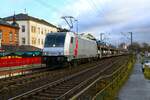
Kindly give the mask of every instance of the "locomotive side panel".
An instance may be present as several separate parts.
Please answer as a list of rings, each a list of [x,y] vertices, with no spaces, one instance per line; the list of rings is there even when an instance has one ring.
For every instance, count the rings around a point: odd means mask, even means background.
[[[45,60],[47,65],[59,64],[68,63],[68,62],[72,64],[78,62],[76,63],[86,62],[88,58],[89,59],[96,58],[98,54],[97,49],[97,45],[96,41],[90,40],[80,37],[77,35],[71,32],[61,33],[57,32],[59,33],[51,33],[48,35],[47,35],[44,48],[43,50],[43,54],[44,60]]]
[[[97,45],[95,41],[83,39],[81,38],[79,38],[78,41],[79,46],[78,47],[78,58],[86,58],[97,57]]]
[[[66,32],[66,37],[64,47],[64,56],[66,56],[68,61],[70,62],[71,60],[75,58],[74,53],[74,49],[76,44],[75,41],[75,35],[73,33],[69,32],[67,34]]]

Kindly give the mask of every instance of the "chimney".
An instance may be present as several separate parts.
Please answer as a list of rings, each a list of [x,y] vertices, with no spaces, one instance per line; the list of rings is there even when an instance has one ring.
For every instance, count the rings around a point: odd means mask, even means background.
[[[17,22],[16,21],[16,15],[14,13],[13,19],[13,23]]]

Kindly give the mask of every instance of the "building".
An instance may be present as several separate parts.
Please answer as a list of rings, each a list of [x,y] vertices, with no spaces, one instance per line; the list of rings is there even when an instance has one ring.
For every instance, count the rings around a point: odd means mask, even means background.
[[[119,46],[119,48],[126,49],[128,48],[128,45],[125,43],[121,43]]]
[[[5,46],[10,46],[8,45],[14,46],[18,46],[19,42],[18,40],[19,38],[18,34],[19,36],[19,26],[16,22],[14,17],[13,16],[13,20],[11,24],[10,24],[5,21],[1,19],[0,20],[0,47]]]
[[[84,33],[80,34],[82,37],[92,40],[96,40],[96,39],[92,34],[88,33]]]
[[[15,15],[16,21],[19,25],[20,28],[19,33],[19,45],[27,45],[34,46],[39,48],[43,48],[45,37],[47,33],[53,32],[57,32],[57,27],[53,25],[42,19],[40,19],[30,16],[27,14],[21,14],[23,13]],[[13,16],[8,16],[10,17],[5,17],[4,20],[10,23],[13,21]]]

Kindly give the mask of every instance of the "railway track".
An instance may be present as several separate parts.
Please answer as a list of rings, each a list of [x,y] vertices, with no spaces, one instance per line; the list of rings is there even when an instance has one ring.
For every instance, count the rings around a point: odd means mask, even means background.
[[[3,86],[7,86],[7,87],[11,85],[14,85],[16,80],[16,82],[19,82],[28,78],[30,78],[35,77],[33,76],[41,73],[46,72],[50,69],[48,68],[40,68],[38,69],[34,69],[33,68],[32,73],[24,74],[16,76],[14,76],[6,78],[0,79],[0,89],[3,87],[1,86],[5,87]],[[31,70],[30,69],[30,71],[31,71]]]
[[[22,92],[26,92],[33,89],[48,83],[51,82],[55,81],[65,76],[68,76],[72,74],[93,66],[97,64],[99,62],[93,62],[93,63],[86,65],[88,64],[84,64],[80,66],[71,68],[72,69],[68,68],[67,68],[55,70],[46,71],[38,73],[33,73],[21,76],[11,77],[6,79],[0,80],[0,99],[7,99],[15,96],[22,93]],[[99,63],[105,61],[103,62],[108,62],[105,60],[101,60]],[[110,59],[109,57],[108,61]]]
[[[24,93],[20,95],[16,96],[12,98],[9,99],[11,100],[15,99],[31,100],[43,100],[58,99],[56,100],[68,99],[74,94],[82,89],[87,85],[93,81],[100,76],[106,74],[110,74],[125,62],[123,61],[127,59],[127,57],[117,57],[114,59],[108,59],[95,66],[79,72],[71,75],[69,76],[67,76],[56,81],[51,82],[47,84],[32,90]]]

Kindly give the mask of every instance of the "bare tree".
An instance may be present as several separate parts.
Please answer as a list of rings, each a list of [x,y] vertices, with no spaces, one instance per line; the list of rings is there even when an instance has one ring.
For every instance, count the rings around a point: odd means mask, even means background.
[[[117,47],[121,48],[125,48],[123,47],[127,44],[123,42],[124,43],[118,44],[120,45]]]
[[[142,51],[149,51],[150,46],[149,45],[148,43],[142,43]]]
[[[139,43],[137,42],[133,42],[131,47],[131,45],[128,46],[128,50],[131,51],[136,52],[140,52],[141,51],[141,47]]]

